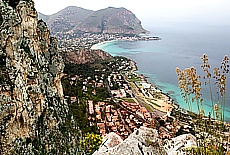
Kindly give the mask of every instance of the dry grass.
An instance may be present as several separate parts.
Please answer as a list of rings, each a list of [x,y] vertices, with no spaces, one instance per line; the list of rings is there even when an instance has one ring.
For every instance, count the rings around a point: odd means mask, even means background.
[[[198,135],[197,140],[198,148],[191,151],[195,154],[202,154],[202,153],[206,154],[211,152],[215,154],[215,152],[222,154],[228,153],[223,148],[223,139],[227,138],[224,136],[221,137],[217,136],[213,137],[214,133],[223,132],[228,129],[224,126],[218,125],[214,125],[214,129],[210,130],[211,124],[207,124],[200,119],[204,116],[205,112],[203,108],[202,103],[203,99],[202,98],[201,87],[208,85],[209,87],[210,99],[212,103],[212,110],[206,113],[212,113],[214,117],[224,124],[224,115],[226,100],[226,83],[227,75],[229,72],[229,58],[226,54],[223,59],[221,63],[220,67],[216,67],[213,69],[213,73],[211,73],[211,66],[208,61],[209,59],[207,55],[203,54],[201,58],[202,62],[201,68],[202,68],[205,74],[203,77],[204,79],[204,84],[202,84],[200,80],[201,76],[196,73],[196,68],[192,67],[181,70],[177,67],[176,72],[178,76],[178,85],[180,89],[183,98],[189,106],[189,110],[193,111],[192,110],[192,104],[196,103],[199,114],[199,123],[195,127],[197,131],[196,135]],[[204,131],[207,132],[207,139],[202,139],[198,138],[201,132],[197,132],[204,127],[205,123],[205,127]],[[206,141],[211,139],[208,138],[211,137],[215,139],[215,143],[210,143]],[[217,100],[214,100],[213,93],[217,93]],[[216,92],[213,91],[215,88]],[[222,132],[220,132],[220,127],[221,129]]]

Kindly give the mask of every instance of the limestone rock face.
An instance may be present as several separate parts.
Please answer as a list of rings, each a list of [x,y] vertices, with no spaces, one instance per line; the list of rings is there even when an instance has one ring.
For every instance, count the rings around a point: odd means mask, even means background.
[[[46,25],[42,20],[38,21],[37,13],[35,9],[33,0],[17,0],[13,1],[9,0],[0,0],[0,84],[0,147],[3,154],[16,154],[18,149],[24,150],[23,154],[26,154],[32,150],[32,146],[44,147],[47,151],[53,148],[50,145],[55,138],[51,139],[51,135],[55,133],[58,137],[59,128],[64,122],[65,113],[67,112],[67,107],[64,102],[61,81],[61,77],[64,65],[61,55],[57,47],[57,39],[50,37],[50,33]]]
[[[196,141],[196,137],[190,134],[185,134],[178,136],[174,138],[171,139],[173,140],[170,140],[166,141],[165,147],[164,145],[166,151],[168,155],[182,155],[184,154],[183,149],[189,148],[191,147],[195,147],[197,146]]]

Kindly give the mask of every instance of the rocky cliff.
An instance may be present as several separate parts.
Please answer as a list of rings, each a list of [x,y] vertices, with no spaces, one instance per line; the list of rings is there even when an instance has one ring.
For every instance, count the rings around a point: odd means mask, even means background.
[[[103,9],[97,11],[87,10],[82,8],[76,7],[67,7],[59,12],[50,16],[45,16],[42,14],[40,14],[40,18],[46,20],[53,34],[59,33],[62,32],[72,32],[79,33],[77,32],[104,33],[109,33],[130,34],[134,34],[147,33],[147,31],[142,27],[141,22],[132,12],[124,8],[117,8],[111,7]]]
[[[68,108],[64,101],[61,80],[62,73],[64,65],[60,52],[57,47],[57,39],[50,37],[50,33],[45,22],[38,19],[37,13],[35,9],[33,0],[0,0],[0,73],[0,144],[1,154],[45,154],[50,152],[59,154],[62,152],[69,152],[69,150],[65,150],[66,146],[74,145],[74,138],[70,138],[65,132],[66,118],[68,114]]]
[[[83,49],[79,50],[75,52],[72,52],[64,53],[65,63],[80,64],[92,63],[98,60],[101,61],[111,59],[113,58],[109,53],[105,52],[102,50]]]

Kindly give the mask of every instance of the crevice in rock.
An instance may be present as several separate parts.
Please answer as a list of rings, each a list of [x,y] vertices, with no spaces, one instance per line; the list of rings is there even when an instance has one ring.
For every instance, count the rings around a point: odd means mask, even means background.
[[[139,143],[138,142],[138,147],[142,155],[144,155],[143,148],[141,147]]]
[[[3,18],[1,12],[0,14],[0,26],[1,26],[3,22]]]

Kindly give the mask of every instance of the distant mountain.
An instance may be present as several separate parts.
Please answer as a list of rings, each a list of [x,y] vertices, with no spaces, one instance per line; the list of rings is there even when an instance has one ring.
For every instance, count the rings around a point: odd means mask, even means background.
[[[67,32],[71,30],[77,25],[81,23],[83,19],[90,15],[93,11],[74,6],[70,6],[52,15],[48,16],[45,15],[41,13],[39,13],[39,18],[42,19],[47,22],[48,26],[53,34],[55,34],[58,32]]]
[[[132,12],[124,8],[118,8],[110,7],[96,11],[89,10],[78,7],[70,6],[52,15],[48,16],[41,13],[39,13],[39,18],[40,18],[47,22],[48,26],[51,30],[52,33],[55,34],[59,32],[76,32],[74,33],[80,32],[103,33],[113,33],[130,34],[134,34],[147,33],[147,31],[142,27],[141,22]]]
[[[44,19],[42,20],[47,21],[49,18],[49,16],[41,13],[39,13],[38,16],[39,19]]]

